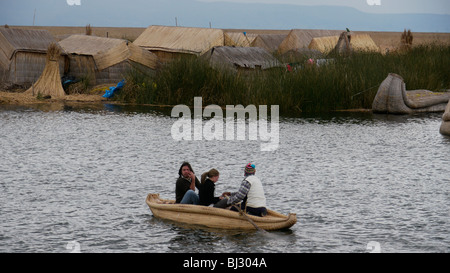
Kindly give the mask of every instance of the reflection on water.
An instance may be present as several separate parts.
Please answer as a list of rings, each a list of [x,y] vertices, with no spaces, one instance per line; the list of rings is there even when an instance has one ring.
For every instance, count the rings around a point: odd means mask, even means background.
[[[449,165],[450,139],[439,134],[441,114],[407,116],[375,115],[368,113],[336,113],[318,116],[284,117],[280,119],[280,148],[272,152],[261,152],[258,141],[173,141],[170,130],[175,119],[169,117],[171,108],[156,108],[106,104],[62,104],[62,105],[22,107],[0,105],[0,193],[1,199],[0,252],[68,252],[67,244],[74,241],[80,244],[81,252],[232,252],[364,252],[369,241],[379,242],[382,252],[449,252],[450,240],[448,233],[449,215]],[[265,188],[269,207],[283,213],[297,213],[298,221],[290,230],[266,233],[215,230],[183,225],[154,218],[145,203],[147,193],[160,193],[163,198],[174,198],[174,186],[179,166],[185,160],[191,162],[197,175],[214,167],[222,173],[215,192],[236,191],[242,178],[243,166],[250,161],[255,163]]]

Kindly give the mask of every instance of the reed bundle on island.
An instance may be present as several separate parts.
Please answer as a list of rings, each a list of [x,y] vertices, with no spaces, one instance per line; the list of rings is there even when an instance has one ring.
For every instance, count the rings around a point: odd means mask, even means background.
[[[55,43],[51,43],[48,48],[47,52],[46,65],[40,77],[26,92],[30,93],[34,96],[38,96],[56,98],[66,96],[61,82],[61,77],[59,67],[59,58],[61,54],[61,50],[59,46]]]

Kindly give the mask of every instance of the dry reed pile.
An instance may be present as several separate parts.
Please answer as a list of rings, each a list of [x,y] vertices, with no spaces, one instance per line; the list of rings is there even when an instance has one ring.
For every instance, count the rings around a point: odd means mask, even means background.
[[[41,97],[51,96],[52,98],[65,96],[64,90],[62,86],[58,60],[61,54],[61,50],[59,46],[55,43],[51,43],[48,48],[47,52],[46,65],[43,72],[38,80],[25,92],[30,93],[34,96],[43,96]]]

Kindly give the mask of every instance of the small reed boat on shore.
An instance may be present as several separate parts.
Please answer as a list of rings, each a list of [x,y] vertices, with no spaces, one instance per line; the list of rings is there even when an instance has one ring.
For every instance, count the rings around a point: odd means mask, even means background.
[[[288,215],[284,215],[272,210],[268,210],[268,215],[263,217],[259,217],[246,214],[244,215],[238,212],[225,209],[197,205],[175,204],[175,200],[165,200],[160,198],[158,194],[147,194],[146,202],[155,217],[174,221],[189,224],[201,225],[206,227],[222,229],[255,230],[258,228],[269,231],[291,228],[296,223],[297,219],[296,214],[292,213]]]
[[[447,105],[450,99],[450,92],[433,92],[426,90],[415,90],[407,91],[405,83],[402,77],[391,72],[386,79],[381,84],[374,99],[372,106],[373,113],[402,114],[429,113],[436,112],[444,112]]]
[[[440,133],[444,135],[450,136],[450,101],[449,101],[442,119],[442,123],[440,129]]]

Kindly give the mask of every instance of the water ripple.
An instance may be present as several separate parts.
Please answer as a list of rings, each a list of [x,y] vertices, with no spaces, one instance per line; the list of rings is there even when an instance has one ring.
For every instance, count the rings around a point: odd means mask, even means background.
[[[82,252],[184,252],[188,249],[193,252],[364,252],[368,241],[379,241],[383,252],[450,252],[450,237],[447,229],[449,222],[449,179],[448,174],[450,141],[439,134],[440,115],[399,116],[343,114],[337,117],[282,118],[280,126],[280,148],[273,152],[261,152],[258,141],[172,141],[170,128],[174,120],[153,109],[71,110],[46,112],[20,107],[0,107],[0,195],[1,199],[0,252],[68,252],[67,242],[78,241]],[[216,188],[217,193],[237,190],[241,181],[243,166],[250,161],[254,162],[263,181],[269,207],[284,213],[297,212],[299,222],[290,230],[265,234],[254,232],[232,232],[187,226],[154,218],[145,203],[146,193],[157,192],[164,198],[174,198],[174,186],[179,166],[184,159],[191,162],[197,175],[213,167],[220,170],[221,176]]]

